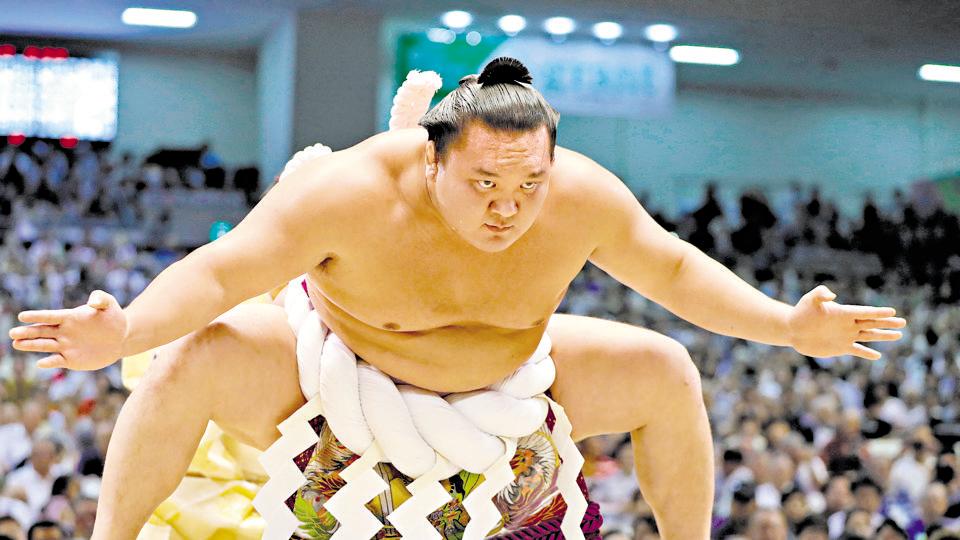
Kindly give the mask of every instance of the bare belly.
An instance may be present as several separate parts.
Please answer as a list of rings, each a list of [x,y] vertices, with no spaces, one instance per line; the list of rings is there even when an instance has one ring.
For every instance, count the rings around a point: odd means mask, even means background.
[[[371,326],[357,319],[316,293],[312,293],[311,298],[322,320],[360,357],[392,377],[416,386],[438,392],[462,392],[482,388],[498,381],[514,371],[533,354],[546,328],[547,321],[536,327],[525,329],[506,329],[480,325],[468,327],[462,326],[450,326],[415,332],[390,331]]]

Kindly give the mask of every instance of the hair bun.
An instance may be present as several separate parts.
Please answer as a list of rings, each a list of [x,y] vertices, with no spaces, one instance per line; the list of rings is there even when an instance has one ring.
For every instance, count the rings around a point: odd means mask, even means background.
[[[482,85],[504,83],[532,83],[532,77],[527,69],[519,60],[509,57],[498,57],[489,62],[484,68],[477,81]]]

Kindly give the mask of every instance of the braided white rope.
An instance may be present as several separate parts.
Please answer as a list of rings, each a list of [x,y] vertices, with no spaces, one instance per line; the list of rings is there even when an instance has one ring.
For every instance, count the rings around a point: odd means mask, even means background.
[[[253,503],[269,523],[266,538],[288,538],[297,525],[283,501],[307,480],[291,460],[319,439],[306,422],[321,413],[340,442],[361,457],[340,474],[346,484],[324,505],[340,523],[336,538],[371,538],[382,526],[364,504],[388,488],[374,469],[378,462],[387,462],[416,480],[407,487],[412,496],[386,517],[405,539],[440,538],[426,516],[450,500],[440,481],[463,470],[484,475],[485,480],[462,501],[470,516],[464,538],[480,538],[498,525],[501,516],[491,499],[515,479],[509,462],[516,452],[517,438],[536,431],[545,420],[548,406],[552,408],[557,419],[552,433],[562,461],[558,471],[558,488],[568,507],[561,528],[568,539],[582,538],[579,525],[588,505],[576,482],[583,460],[570,436],[571,426],[561,407],[542,394],[552,384],[555,367],[549,356],[550,341],[546,334],[532,357],[508,377],[485,390],[443,396],[411,385],[398,385],[372,365],[359,361],[339,337],[326,329],[314,310],[306,314],[296,310],[303,304],[292,296],[306,296],[300,277],[288,284],[286,302],[289,320],[298,322],[298,362],[315,362],[320,373],[318,391],[305,406],[315,414],[311,415],[298,411],[280,427],[283,436],[260,457],[271,478]],[[309,436],[301,428],[295,441],[287,436],[295,422],[308,426]]]
[[[284,503],[307,479],[291,460],[319,440],[308,421],[322,413],[338,440],[360,457],[340,474],[346,484],[323,505],[340,522],[334,540],[371,538],[382,527],[378,519],[365,507],[365,503],[389,487],[374,470],[378,462],[391,462],[401,472],[416,479],[407,488],[412,496],[386,517],[404,537],[414,539],[441,538],[426,517],[451,498],[439,482],[462,470],[483,474],[485,480],[462,501],[470,516],[463,538],[481,538],[498,524],[501,516],[491,498],[514,480],[510,462],[516,450],[516,439],[538,430],[551,406],[557,419],[554,432],[562,462],[558,475],[559,489],[568,507],[561,529],[568,539],[584,538],[579,526],[588,505],[575,481],[584,460],[570,437],[570,424],[559,405],[542,395],[555,380],[555,366],[549,356],[551,344],[546,334],[531,359],[510,376],[485,390],[451,395],[446,400],[432,392],[407,385],[396,386],[390,378],[366,362],[358,362],[350,349],[323,325],[301,286],[302,275],[288,284],[285,304],[288,320],[297,337],[297,355],[301,389],[309,401],[278,427],[283,436],[259,457],[270,477],[252,502],[267,522],[264,539],[288,539],[299,523]],[[443,82],[436,73],[412,70],[399,90],[391,108],[390,130],[415,127]],[[332,152],[331,148],[318,143],[295,154],[279,176],[281,180],[307,161]]]

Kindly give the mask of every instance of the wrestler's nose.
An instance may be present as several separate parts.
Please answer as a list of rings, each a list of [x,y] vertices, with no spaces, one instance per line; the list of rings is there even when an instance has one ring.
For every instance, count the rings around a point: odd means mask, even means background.
[[[495,214],[502,218],[509,218],[515,215],[518,211],[518,205],[514,199],[501,199],[499,200],[494,200],[491,204],[491,211]]]

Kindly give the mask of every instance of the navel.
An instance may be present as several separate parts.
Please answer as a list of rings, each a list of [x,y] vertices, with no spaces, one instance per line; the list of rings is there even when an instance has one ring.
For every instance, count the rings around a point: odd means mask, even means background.
[[[383,325],[383,329],[394,331],[399,329],[400,327],[397,323],[389,322]]]

